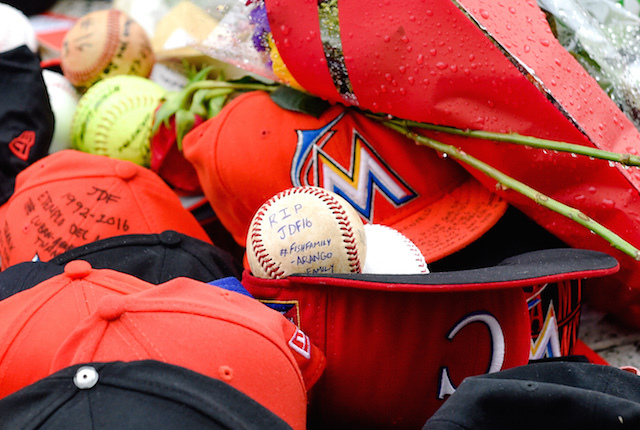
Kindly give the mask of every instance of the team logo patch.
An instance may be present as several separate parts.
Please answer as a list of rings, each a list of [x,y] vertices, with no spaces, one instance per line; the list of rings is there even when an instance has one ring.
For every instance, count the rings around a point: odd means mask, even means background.
[[[565,356],[570,354],[571,350],[577,339],[580,312],[581,308],[581,285],[580,280],[569,280],[556,283],[546,284],[525,288],[525,292],[528,296],[527,301],[531,322],[532,334],[530,356],[532,360]]]
[[[260,303],[261,302],[270,308],[280,313],[297,326],[300,327],[300,321],[299,304],[297,300],[281,300],[259,299]]]
[[[363,134],[354,128],[350,128],[350,150],[345,152],[342,135],[338,140],[336,133],[345,131],[340,122],[344,117],[345,111],[337,117],[321,128],[312,130],[297,130],[298,141],[291,169],[291,178],[293,186],[316,186],[331,190],[345,199],[368,221],[373,221],[376,194],[380,194],[396,207],[403,205],[417,197],[417,193],[382,159]]]

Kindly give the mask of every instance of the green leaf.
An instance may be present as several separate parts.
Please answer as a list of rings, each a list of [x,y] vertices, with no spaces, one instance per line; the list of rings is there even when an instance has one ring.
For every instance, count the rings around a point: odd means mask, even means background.
[[[217,115],[222,109],[226,103],[228,97],[227,93],[223,95],[219,95],[215,97],[210,98],[208,102],[208,118],[211,118]]]
[[[182,151],[182,140],[185,135],[193,128],[196,118],[195,114],[189,111],[181,110],[176,112],[175,116],[176,126],[176,139],[177,145],[179,150]]]
[[[331,103],[319,98],[287,86],[280,86],[274,91],[270,93],[272,100],[279,106],[284,109],[311,115],[316,118],[320,117],[327,109],[331,107]]]

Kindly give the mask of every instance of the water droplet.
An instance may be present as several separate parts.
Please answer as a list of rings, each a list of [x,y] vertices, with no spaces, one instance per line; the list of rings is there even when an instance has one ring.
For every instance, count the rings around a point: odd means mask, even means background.
[[[458,70],[457,65],[451,65],[449,68],[451,71],[455,73]]]
[[[473,54],[469,54],[469,60],[472,61],[475,59],[475,55]]]
[[[421,64],[423,64],[424,58],[425,57],[421,54],[419,54],[416,59],[416,63],[420,65]]]
[[[481,9],[480,11],[480,15],[485,19],[489,19],[490,15],[488,11],[487,10]]]
[[[541,39],[540,42],[540,44],[546,47],[550,46],[550,41],[547,39]]]
[[[579,202],[583,201],[587,198],[582,194],[579,194],[574,197],[575,200]]]
[[[385,73],[385,78],[387,82],[391,82],[392,80],[393,79],[391,74],[387,73],[386,75]]]
[[[292,29],[292,28],[283,24],[280,28],[283,35],[285,36],[289,35]]]
[[[401,40],[402,42],[407,43],[409,42],[409,38],[405,35],[404,34],[401,38]]]
[[[414,84],[415,80],[416,79],[412,76],[409,76],[407,79],[408,82],[412,85]]]
[[[405,74],[406,72],[406,67],[404,66],[400,66],[399,69],[399,71],[401,74]]]
[[[525,44],[523,48],[525,53],[529,53],[530,51],[530,46],[527,44]]]
[[[589,186],[588,188],[588,192],[592,194],[595,194],[597,190],[595,186]]]
[[[436,62],[436,67],[441,70],[443,70],[447,68],[448,66],[448,64],[443,62],[438,62],[437,64]]]
[[[384,42],[389,42],[391,39],[392,38],[388,35],[385,35],[383,38]]]
[[[516,13],[516,9],[513,7],[509,7],[508,9],[510,13],[514,14]]]
[[[438,51],[434,48],[431,48],[429,51],[429,52],[432,56],[436,56],[437,52]]]
[[[608,209],[611,209],[615,207],[615,203],[613,200],[609,199],[603,199],[602,202],[603,206]]]

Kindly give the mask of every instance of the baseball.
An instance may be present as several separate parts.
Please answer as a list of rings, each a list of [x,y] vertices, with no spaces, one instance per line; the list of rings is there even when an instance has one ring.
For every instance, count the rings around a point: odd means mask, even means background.
[[[391,227],[379,224],[366,224],[364,226],[367,242],[367,254],[362,273],[377,274],[410,274],[429,273],[428,266],[423,255],[414,243],[404,235]]]
[[[52,141],[49,149],[49,153],[53,153],[71,147],[71,136],[70,132],[72,119],[76,109],[80,96],[75,87],[61,74],[47,69],[42,69],[43,77],[54,116],[54,131]]]
[[[334,193],[319,187],[306,186],[290,188],[274,196],[261,206],[251,221],[247,237],[247,259],[253,276],[264,278],[283,278],[296,273],[309,275],[338,273],[361,272],[366,256],[366,239],[363,223],[357,212],[346,200]]]
[[[146,78],[129,75],[113,76],[99,81],[81,96],[71,123],[71,147],[81,151],[131,161],[147,168],[150,163],[150,141],[155,111],[166,91],[161,86]]]
[[[12,50],[20,46],[25,45],[34,53],[38,52],[38,43],[34,28],[26,15],[20,10],[14,7],[4,3],[0,3],[0,52],[4,52]]]
[[[155,63],[155,57],[151,44],[150,38],[142,27],[125,13],[116,9],[106,9],[89,13],[80,18],[64,37],[60,60],[63,73],[72,84],[84,90],[103,78],[118,75],[132,75],[148,77]]]

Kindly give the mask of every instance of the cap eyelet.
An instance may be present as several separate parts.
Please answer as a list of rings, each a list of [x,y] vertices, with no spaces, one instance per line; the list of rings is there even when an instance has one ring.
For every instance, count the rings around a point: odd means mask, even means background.
[[[230,366],[226,365],[223,365],[219,367],[218,371],[221,379],[228,382],[232,380],[234,376],[234,374],[233,370]]]
[[[91,366],[81,366],[77,371],[73,379],[74,385],[79,389],[91,389],[98,383],[99,375],[95,368]]]

